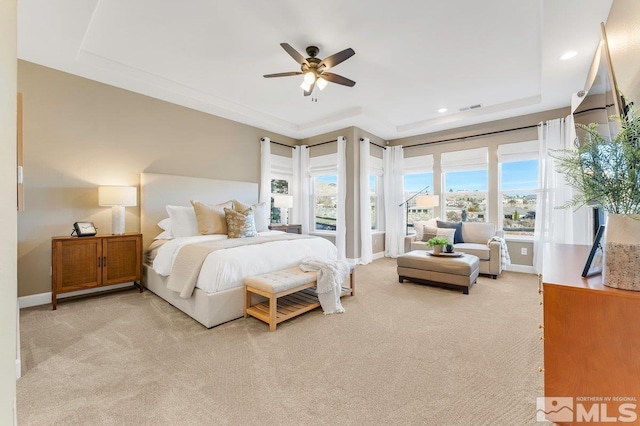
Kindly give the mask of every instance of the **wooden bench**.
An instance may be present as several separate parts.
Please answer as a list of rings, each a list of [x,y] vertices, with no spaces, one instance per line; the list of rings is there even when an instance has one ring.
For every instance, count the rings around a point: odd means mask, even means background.
[[[316,293],[312,287],[316,287],[316,272],[304,272],[298,266],[283,270],[245,278],[245,318],[251,316],[267,323],[270,331],[275,331],[277,324],[321,306]],[[349,282],[349,287],[342,287],[342,295],[355,295],[355,269],[351,268]],[[251,302],[252,294],[263,296],[268,300],[251,306]]]

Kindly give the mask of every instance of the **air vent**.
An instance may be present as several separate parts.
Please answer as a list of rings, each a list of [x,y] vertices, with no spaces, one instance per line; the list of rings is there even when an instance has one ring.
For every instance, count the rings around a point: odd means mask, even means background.
[[[469,110],[481,108],[483,106],[480,104],[475,104],[477,105],[473,105],[461,108],[458,110],[461,112]]]

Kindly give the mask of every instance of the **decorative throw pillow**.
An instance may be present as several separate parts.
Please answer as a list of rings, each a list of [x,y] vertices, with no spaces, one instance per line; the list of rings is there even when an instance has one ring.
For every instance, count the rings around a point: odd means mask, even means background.
[[[437,228],[437,231],[436,236],[446,238],[449,242],[450,244],[454,244],[454,237],[456,230],[452,228]]]
[[[437,219],[428,219],[430,220],[422,221],[414,221],[413,226],[416,233],[415,241],[423,241],[424,239],[423,235],[424,231],[423,230],[425,226],[430,227],[437,227],[436,223]]]
[[[225,207],[224,209],[227,225],[229,238],[237,238],[256,237],[257,235],[254,218],[254,213],[252,207],[243,212],[239,212]]]
[[[203,235],[220,234],[227,234],[227,226],[224,208],[232,209],[232,201],[229,201],[214,205],[209,205],[193,200],[191,200],[197,220],[199,233]]]
[[[449,222],[437,221],[437,227],[440,228],[446,228],[455,229],[454,244],[460,243],[464,243],[464,241],[462,235],[462,222]]]
[[[175,238],[194,236],[199,235],[198,229],[198,225],[195,213],[193,207],[188,207],[167,205],[166,209],[170,219],[171,219],[171,232]]]
[[[252,207],[254,211],[254,217],[256,229],[257,232],[265,232],[269,230],[270,216],[270,204],[265,202],[255,204],[251,206],[245,204],[239,201],[234,199],[233,202],[233,209],[238,212],[243,212]]]
[[[422,241],[425,242],[429,241],[431,238],[435,238],[437,235],[438,227],[426,226],[427,225],[423,226],[423,234]]]

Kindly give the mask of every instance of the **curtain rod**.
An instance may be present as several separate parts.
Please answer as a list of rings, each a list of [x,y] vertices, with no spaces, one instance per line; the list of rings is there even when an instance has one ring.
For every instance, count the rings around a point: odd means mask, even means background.
[[[294,146],[289,145],[282,143],[271,140],[270,141],[271,143],[282,146],[290,148],[293,148]],[[261,141],[264,141],[265,139],[266,138],[261,138]]]
[[[382,149],[386,150],[386,147],[375,143],[370,140],[369,139],[369,143],[374,145]],[[360,141],[363,141],[364,139],[365,138],[360,138]]]
[[[426,142],[414,145],[403,146],[404,150],[405,149],[427,145],[437,144],[455,141],[460,141],[468,139],[509,132],[539,127],[540,123],[535,125],[532,125],[515,128],[496,131],[479,134],[467,136],[463,136],[455,138],[440,140],[430,142]],[[543,123],[542,125],[547,125]]]
[[[308,145],[308,148],[314,147],[331,143],[336,142],[337,142],[337,139],[333,139],[335,140],[332,140],[311,145]]]

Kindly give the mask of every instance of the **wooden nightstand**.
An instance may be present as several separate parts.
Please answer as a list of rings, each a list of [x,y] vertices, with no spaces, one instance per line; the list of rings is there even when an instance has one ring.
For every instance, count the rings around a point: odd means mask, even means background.
[[[274,230],[281,231],[289,233],[293,233],[302,234],[301,224],[291,224],[287,225],[281,224],[272,224],[268,226],[270,230]]]
[[[91,237],[52,237],[52,304],[54,311],[57,307],[57,294],[107,286],[121,283],[132,282],[140,287],[140,292],[144,291],[140,282],[142,275],[142,235],[138,233],[130,233],[122,235],[98,235]]]

